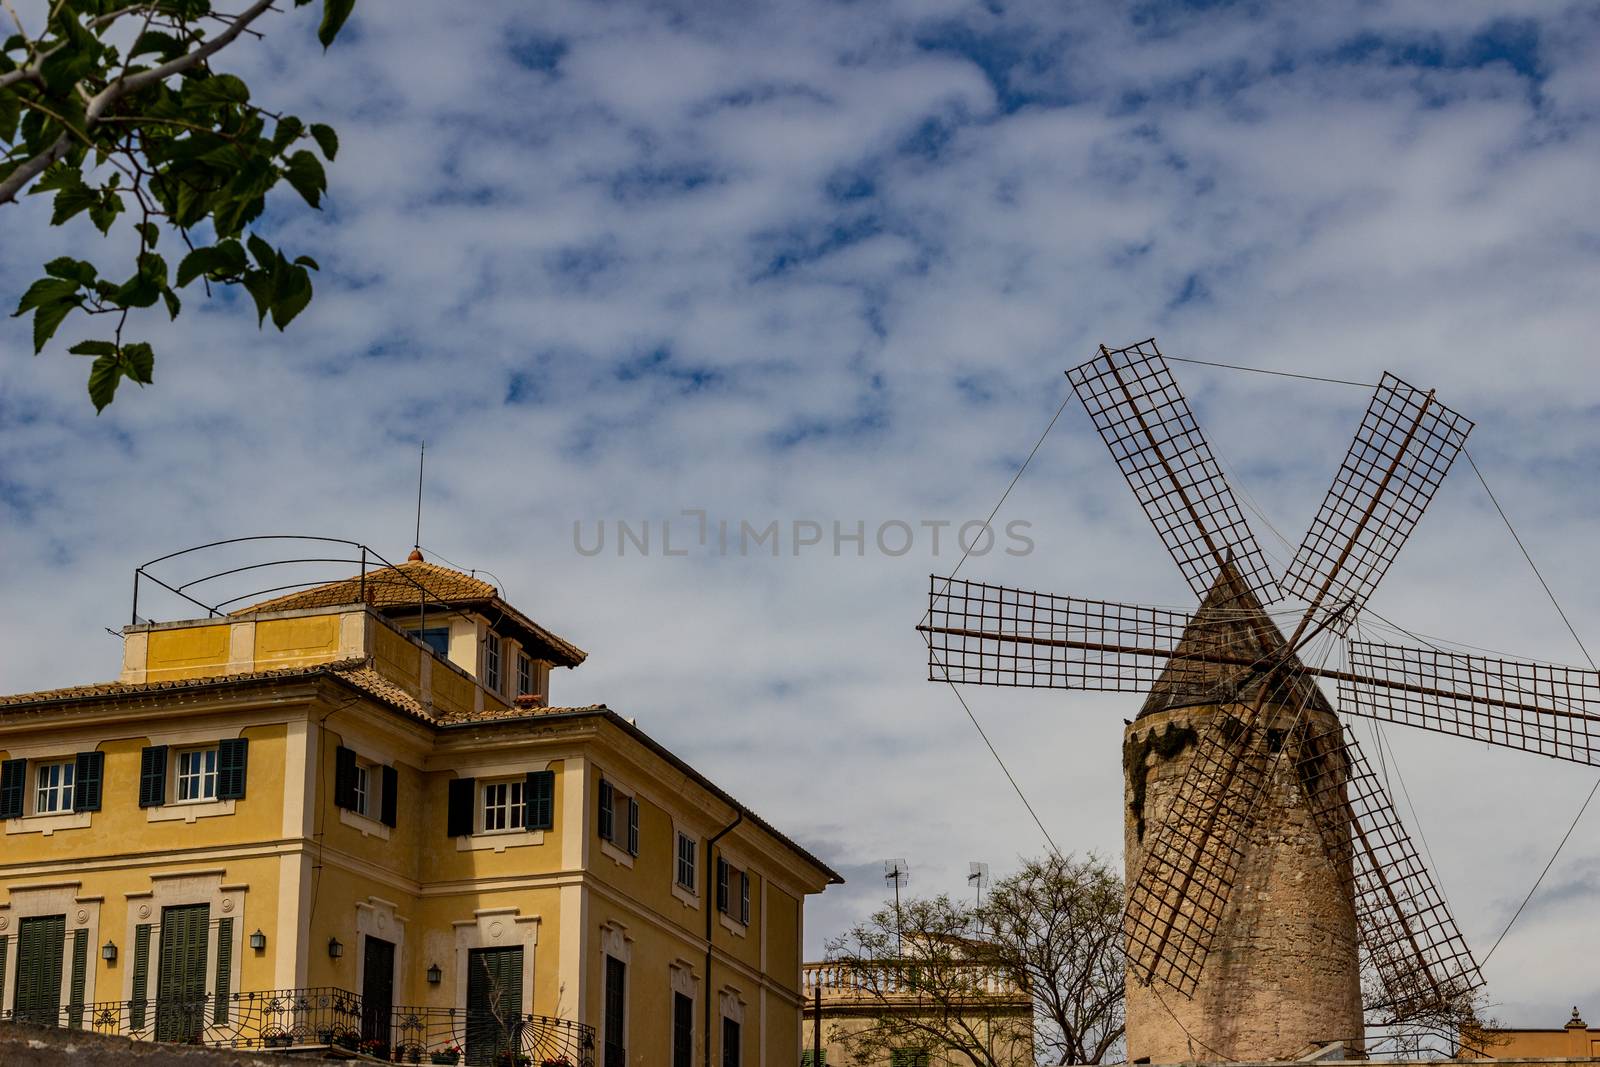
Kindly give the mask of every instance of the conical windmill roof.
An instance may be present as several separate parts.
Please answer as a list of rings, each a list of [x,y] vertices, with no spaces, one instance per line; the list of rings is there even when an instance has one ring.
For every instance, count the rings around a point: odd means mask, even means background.
[[[1183,633],[1176,648],[1141,708],[1139,717],[1184,707],[1251,702],[1258,696],[1264,670],[1285,654],[1286,640],[1247,583],[1230,564],[1225,564]],[[1297,655],[1288,656],[1287,686],[1280,682],[1271,703],[1332,713],[1332,707],[1310,677],[1296,669],[1303,666]],[[1254,662],[1249,664],[1237,662],[1245,657]]]

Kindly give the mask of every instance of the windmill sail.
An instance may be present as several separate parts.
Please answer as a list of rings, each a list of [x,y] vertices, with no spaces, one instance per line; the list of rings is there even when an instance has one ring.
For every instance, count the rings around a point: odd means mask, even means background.
[[[1282,581],[1283,591],[1313,602],[1343,608],[1345,623],[1363,606],[1408,538],[1466,440],[1473,423],[1435,400],[1433,392],[1424,392],[1387,373],[1382,378],[1335,479]]]
[[[1330,859],[1339,873],[1354,912],[1364,952],[1382,987],[1384,1002],[1380,1007],[1387,1023],[1456,1012],[1482,983],[1481,975],[1445,901],[1394,810],[1385,789],[1348,731],[1337,726],[1309,734],[1300,745],[1296,768]]]
[[[1350,676],[1339,681],[1341,708],[1351,714],[1423,728],[1593,766],[1600,766],[1600,671],[1442,650],[1352,641],[1349,645]]]
[[[1068,378],[1152,524],[1196,595],[1203,597],[1225,565],[1231,563],[1263,603],[1280,599],[1276,581],[1190,407],[1152,338],[1120,350],[1101,348],[1098,356],[1068,372]]]

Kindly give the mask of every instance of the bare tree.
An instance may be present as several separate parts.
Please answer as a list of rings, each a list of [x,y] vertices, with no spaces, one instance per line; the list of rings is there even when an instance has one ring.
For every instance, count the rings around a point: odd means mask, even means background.
[[[1100,859],[1053,856],[1027,862],[1014,874],[998,882],[980,907],[943,897],[903,901],[898,911],[889,905],[827,946],[841,990],[824,990],[842,1018],[831,1031],[859,1063],[883,1061],[892,1050],[918,1048],[941,1054],[945,1062],[985,1067],[1010,1067],[1026,1063],[1098,1064],[1118,1056],[1124,1037],[1124,959],[1121,940],[1122,880]]]

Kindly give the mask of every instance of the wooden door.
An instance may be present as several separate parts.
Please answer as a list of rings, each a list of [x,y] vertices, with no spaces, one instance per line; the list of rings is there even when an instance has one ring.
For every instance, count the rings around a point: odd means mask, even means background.
[[[386,1047],[390,1043],[393,1000],[393,979],[395,946],[392,942],[368,935],[364,939],[362,998],[362,1038],[370,1040],[380,1040]]]
[[[61,1004],[62,968],[65,945],[65,915],[28,917],[21,919],[18,929],[18,955],[13,1009],[15,1019],[50,1026],[60,1025],[59,1016]]]
[[[522,997],[523,948],[516,947],[469,951],[469,961],[467,1017],[467,1063],[474,1065],[491,1065],[500,1051],[520,1052],[522,1025],[521,1011]]]
[[[207,976],[209,921],[209,904],[165,907],[162,912],[158,961],[155,1038],[159,1041],[187,1042],[197,1037],[204,1027],[207,1014]]]

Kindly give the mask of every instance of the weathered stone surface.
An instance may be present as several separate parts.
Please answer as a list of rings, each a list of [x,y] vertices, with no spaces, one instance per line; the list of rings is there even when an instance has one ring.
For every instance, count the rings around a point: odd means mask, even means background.
[[[1273,753],[1295,719],[1317,731],[1338,727],[1332,712],[1313,706],[1303,711],[1268,704],[1251,742],[1274,768],[1258,806],[1233,891],[1192,999],[1166,987],[1145,987],[1129,976],[1126,1005],[1128,1058],[1158,1063],[1230,1060],[1272,1061],[1295,1058],[1309,1047],[1340,1041],[1358,1051],[1363,1033],[1355,918],[1306,803],[1290,746]],[[1219,705],[1148,712],[1127,728],[1125,739],[1126,871],[1131,886],[1143,861],[1145,836],[1158,832],[1196,748],[1185,738],[1202,736]],[[1235,716],[1249,712],[1235,704]]]

